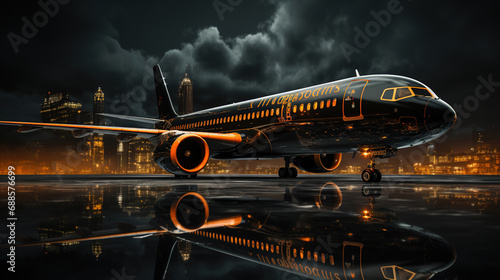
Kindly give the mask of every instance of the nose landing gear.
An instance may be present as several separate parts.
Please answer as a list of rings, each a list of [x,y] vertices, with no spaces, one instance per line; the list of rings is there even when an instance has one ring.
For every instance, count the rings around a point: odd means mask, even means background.
[[[285,167],[280,168],[278,172],[279,177],[282,178],[296,178],[298,174],[298,170],[294,167],[290,167],[291,159],[291,157],[285,157]]]
[[[361,175],[363,181],[366,182],[380,182],[382,177],[382,176],[381,172],[377,169],[375,167],[376,163],[375,162],[375,157],[372,155],[370,158],[370,162],[367,167],[367,169],[363,170],[362,174]]]

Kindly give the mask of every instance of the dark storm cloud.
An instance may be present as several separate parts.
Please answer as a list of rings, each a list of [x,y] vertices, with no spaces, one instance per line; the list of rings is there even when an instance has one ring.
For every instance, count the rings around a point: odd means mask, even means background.
[[[60,7],[60,11],[26,44],[21,44],[17,56],[7,40],[2,41],[4,50],[0,55],[3,67],[0,98],[8,102],[10,112],[2,110],[0,119],[38,119],[35,113],[26,110],[37,110],[46,91],[65,91],[82,101],[90,109],[92,93],[101,85],[106,95],[106,111],[114,113],[150,116],[157,116],[151,77],[151,66],[160,62],[175,102],[178,86],[188,63],[194,86],[195,110],[353,76],[355,67],[363,74],[388,73],[410,76],[424,82],[450,103],[461,104],[466,97],[474,94],[478,76],[493,73],[493,80],[500,80],[497,65],[499,41],[492,31],[497,21],[488,1],[480,1],[467,7],[442,5],[432,1],[369,1],[361,3],[342,1],[271,1],[245,2],[224,14],[224,20],[220,21],[211,3],[190,1],[186,2],[158,2],[148,5],[139,5],[132,1],[112,1],[104,3],[98,1],[72,2]],[[40,8],[35,5],[13,9],[7,23],[1,27],[5,39],[9,32],[20,32],[22,15],[29,17]],[[359,29],[365,34],[368,24],[378,22],[379,28],[374,36],[368,36],[369,42],[362,46],[356,44]],[[492,122],[475,113],[467,122]],[[390,5],[396,7],[398,12],[390,13],[390,18],[384,18]],[[358,48],[357,52],[346,54],[345,44]],[[15,101],[12,96],[28,98],[24,104]],[[490,110],[493,100],[481,104],[482,108]],[[387,21],[382,25],[374,14]]]

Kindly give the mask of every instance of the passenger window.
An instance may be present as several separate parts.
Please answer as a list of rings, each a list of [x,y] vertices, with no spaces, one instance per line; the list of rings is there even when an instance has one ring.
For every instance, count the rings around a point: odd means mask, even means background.
[[[324,107],[324,103],[323,99],[320,103],[320,109],[323,109]]]
[[[252,112],[252,119],[256,118],[255,117],[255,112]]]
[[[256,118],[259,118],[260,116],[260,111],[258,111],[256,115]]]
[[[271,109],[270,112],[270,116],[273,116],[274,114],[274,109]]]
[[[310,111],[311,109],[311,105],[309,102],[307,105],[307,111]]]
[[[243,119],[245,122],[246,118],[246,114],[243,114]]]
[[[336,105],[337,100],[335,97],[332,101],[332,107],[335,107]]]
[[[396,94],[395,99],[398,100],[403,98],[408,97],[413,95],[409,88],[399,88],[396,90]]]
[[[279,115],[280,110],[278,109],[280,108],[276,108],[276,115]]]
[[[302,112],[304,111],[304,104],[300,104],[299,111]]]
[[[329,98],[326,103],[326,108],[329,108],[330,106],[331,101]]]
[[[314,101],[313,108],[315,111],[318,107],[318,103],[316,102],[315,103]]]
[[[297,105],[294,105],[293,109],[293,113],[296,113],[297,111]]]

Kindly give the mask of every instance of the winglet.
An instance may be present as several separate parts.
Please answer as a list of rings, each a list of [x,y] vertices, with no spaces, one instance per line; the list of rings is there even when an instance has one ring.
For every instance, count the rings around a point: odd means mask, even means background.
[[[356,77],[360,77],[360,73],[359,75],[358,69],[355,69],[355,71]]]
[[[167,119],[172,118],[178,116],[174,109],[172,101],[169,92],[159,65],[157,63],[153,68],[155,83],[155,88],[157,97],[159,116],[160,119]]]

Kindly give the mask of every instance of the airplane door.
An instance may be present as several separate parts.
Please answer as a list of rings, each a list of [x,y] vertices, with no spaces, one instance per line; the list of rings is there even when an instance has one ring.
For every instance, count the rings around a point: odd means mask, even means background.
[[[368,80],[364,80],[358,79],[360,80],[355,80],[351,81],[345,91],[343,99],[343,117],[344,121],[360,120],[364,118],[362,114],[362,99],[364,90],[366,86],[369,81]]]
[[[362,272],[362,267],[361,260],[363,244],[359,243],[345,241],[343,244],[342,265],[343,265],[344,275],[346,280],[364,280]]]
[[[288,101],[282,105],[281,114],[281,121],[284,122],[286,121],[287,122],[292,120],[291,113],[291,111],[292,105],[290,101]]]

